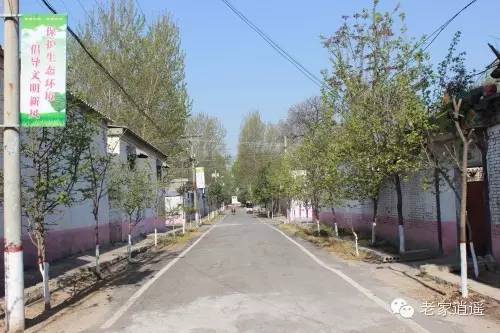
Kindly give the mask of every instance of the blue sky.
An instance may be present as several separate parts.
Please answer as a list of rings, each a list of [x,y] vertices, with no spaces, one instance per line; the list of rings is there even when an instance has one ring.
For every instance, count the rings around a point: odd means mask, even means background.
[[[169,12],[180,27],[183,48],[186,53],[186,70],[189,93],[193,100],[193,113],[204,112],[220,118],[228,131],[227,142],[230,153],[235,153],[241,121],[244,115],[253,110],[259,110],[265,120],[275,122],[286,116],[287,109],[292,105],[319,92],[317,87],[283,59],[241,21],[219,0],[137,0],[150,21],[163,12]],[[342,15],[349,15],[365,7],[370,7],[372,1],[298,0],[231,0],[234,5],[311,71],[319,76],[319,71],[328,67],[328,56],[320,43],[320,35],[331,35],[339,25]],[[440,61],[445,53],[453,33],[460,29],[463,33],[461,48],[468,53],[468,65],[472,68],[481,69],[494,59],[487,46],[488,42],[500,47],[500,28],[497,23],[500,10],[500,0],[479,0],[460,15],[440,36],[429,50],[434,63]],[[470,0],[401,0],[401,4],[407,15],[408,34],[412,36],[430,33],[466,4]],[[59,11],[68,13],[70,25],[75,28],[87,16],[77,0],[49,0]],[[21,13],[47,12],[38,0],[21,0]],[[106,0],[80,0],[81,4],[88,10]],[[392,9],[398,1],[382,0],[382,8]],[[0,36],[3,43],[3,26]]]

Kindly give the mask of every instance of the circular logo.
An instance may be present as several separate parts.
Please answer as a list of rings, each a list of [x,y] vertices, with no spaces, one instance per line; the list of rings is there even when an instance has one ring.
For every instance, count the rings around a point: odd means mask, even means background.
[[[401,298],[397,298],[392,301],[390,306],[393,314],[399,314],[404,318],[411,318],[414,314],[414,308],[410,305],[403,299]]]

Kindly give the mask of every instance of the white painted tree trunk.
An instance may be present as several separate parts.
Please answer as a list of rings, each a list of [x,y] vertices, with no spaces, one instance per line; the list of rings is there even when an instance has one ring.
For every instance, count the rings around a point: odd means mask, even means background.
[[[271,204],[271,219],[274,219],[274,202],[272,199]]]
[[[467,276],[467,259],[466,244],[463,242],[460,243],[461,275],[461,291],[463,299],[468,297]]]
[[[154,231],[154,246],[157,247],[158,240],[157,237],[157,229],[155,226]],[[175,236],[175,233],[174,234]]]
[[[129,232],[128,237],[128,241],[127,250],[128,256],[128,260],[131,261],[131,252],[132,244],[131,235]]]
[[[404,226],[402,225],[398,225],[399,241],[399,251],[400,253],[404,253],[405,251],[405,241]]]
[[[477,279],[479,275],[479,270],[478,266],[477,257],[476,255],[474,246],[472,240],[469,244],[471,255],[473,262],[474,272],[476,280]]]
[[[334,222],[334,231],[337,238],[339,237],[338,228],[338,226],[336,222]]]
[[[44,262],[41,264],[39,264],[39,269],[42,276],[44,305],[45,309],[45,310],[49,310],[51,306],[50,303],[50,299],[49,278],[49,264],[48,262]]]
[[[316,219],[317,231],[319,237],[320,235],[320,225],[319,220]]]
[[[182,225],[182,234],[185,235],[186,224],[185,220]]]
[[[100,266],[99,262],[100,258],[100,251],[99,244],[96,244],[95,251],[95,258],[96,272],[99,276],[100,272]]]
[[[353,231],[352,232],[354,236],[355,248],[355,252],[356,256],[359,256],[358,238],[357,233]]]
[[[372,230],[371,241],[372,245],[375,244],[376,240],[376,222],[372,222]]]

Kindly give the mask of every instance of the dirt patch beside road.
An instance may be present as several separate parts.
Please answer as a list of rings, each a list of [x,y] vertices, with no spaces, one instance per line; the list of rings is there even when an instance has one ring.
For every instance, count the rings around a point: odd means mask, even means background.
[[[43,299],[36,301],[26,306],[25,311],[27,331],[38,332],[46,325],[69,312],[78,305],[86,301],[90,297],[92,302],[84,305],[90,307],[103,305],[112,296],[106,291],[114,285],[127,284],[135,284],[154,274],[153,270],[143,268],[159,262],[167,257],[174,256],[200,235],[202,230],[196,230],[188,231],[183,235],[160,237],[157,247],[151,246],[135,255],[130,263],[124,258],[102,269],[100,278],[90,269],[81,271],[77,274],[71,276],[70,281],[57,281],[62,286],[54,290],[51,295],[52,310],[44,311]],[[4,327],[3,319],[0,324],[0,332]],[[80,322],[80,313],[74,318]],[[65,331],[62,325],[60,331]]]
[[[298,237],[306,240],[339,256],[344,259],[353,260],[357,260],[369,262],[376,262],[381,261],[373,253],[360,248],[358,257],[356,253],[354,241],[348,241],[344,239],[340,239],[331,236],[331,230],[327,230],[325,226],[321,226],[319,237],[315,227],[305,227],[295,224],[281,224],[277,227],[287,234],[293,237]]]

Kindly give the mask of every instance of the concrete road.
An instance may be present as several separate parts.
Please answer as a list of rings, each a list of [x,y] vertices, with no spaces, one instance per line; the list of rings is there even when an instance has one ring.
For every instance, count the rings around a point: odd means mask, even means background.
[[[106,313],[100,322],[94,323],[88,332],[285,332],[446,332],[466,332],[462,325],[439,317],[428,317],[418,312],[416,301],[406,300],[416,308],[413,319],[406,319],[390,312],[390,302],[400,295],[391,284],[373,280],[369,272],[357,266],[340,261],[330,254],[303,242],[296,242],[257,218],[241,212],[234,216],[230,215],[213,227],[176,259],[160,262],[155,276],[135,287],[127,289],[127,295],[123,294],[121,300],[110,309],[102,309]]]

